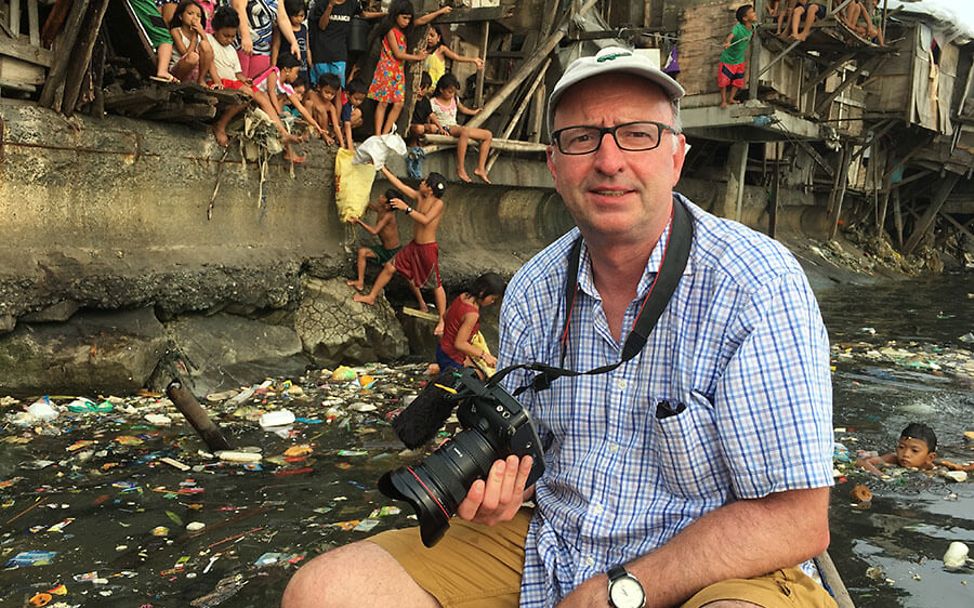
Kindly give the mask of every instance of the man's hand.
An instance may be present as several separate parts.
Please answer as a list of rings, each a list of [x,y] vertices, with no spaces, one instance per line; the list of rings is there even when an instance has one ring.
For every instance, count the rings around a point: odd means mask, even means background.
[[[587,608],[593,606],[609,606],[608,589],[608,576],[605,574],[600,574],[590,578],[577,587],[556,606],[559,608]]]
[[[246,54],[253,54],[253,41],[249,35],[245,36],[241,36],[241,50]]]
[[[392,198],[388,200],[388,204],[392,209],[402,211],[404,211],[410,206],[400,198]]]
[[[486,480],[476,480],[468,491],[467,495],[457,508],[457,515],[465,520],[488,525],[492,525],[513,519],[525,499],[525,485],[534,461],[529,455],[520,460],[517,456],[511,455],[505,460],[495,460]]]

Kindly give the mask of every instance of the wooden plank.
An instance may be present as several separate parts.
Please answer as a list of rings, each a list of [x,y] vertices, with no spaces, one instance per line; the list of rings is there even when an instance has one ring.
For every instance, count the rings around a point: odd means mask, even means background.
[[[38,10],[37,0],[27,0],[28,12],[28,33],[31,46],[36,47],[40,45],[40,32]]]
[[[216,107],[206,104],[180,104],[165,105],[155,110],[143,114],[143,118],[154,120],[184,120],[188,121],[202,119],[207,119],[215,117],[216,113]]]
[[[511,140],[494,138],[491,147],[496,150],[503,151],[538,153],[545,153],[547,149],[547,144],[524,142],[516,140]],[[425,136],[430,145],[423,148],[429,153],[453,147],[456,145],[457,139],[449,136],[432,134]],[[471,141],[472,146],[477,142]]]
[[[486,65],[483,70],[478,70],[476,77],[475,96],[475,104],[478,108],[482,106],[483,102],[483,98],[484,82],[486,70]],[[478,55],[482,59],[487,57],[487,49],[489,41],[490,22],[487,21],[482,24],[481,36]]]
[[[515,5],[508,5],[506,6],[470,8],[454,8],[451,13],[437,17],[435,22],[439,24],[463,23],[496,21],[514,16]],[[504,26],[502,24],[494,23],[498,25]]]
[[[19,37],[20,31],[21,13],[20,4],[20,0],[10,0],[9,5],[9,30],[14,37]]]
[[[948,197],[961,176],[955,173],[950,173],[947,177],[940,181],[928,207],[918,221],[914,230],[904,245],[903,252],[906,256],[912,254],[928,230],[933,224],[936,217]]]
[[[17,85],[24,85],[31,90],[34,90],[37,85],[43,84],[45,77],[45,70],[39,66],[13,58],[0,56],[0,82],[2,82],[7,86],[11,86],[15,88],[23,88]]]
[[[0,35],[0,55],[5,55],[46,67],[51,67],[53,60],[53,53],[49,50],[28,44],[26,39],[11,39],[4,36]]]

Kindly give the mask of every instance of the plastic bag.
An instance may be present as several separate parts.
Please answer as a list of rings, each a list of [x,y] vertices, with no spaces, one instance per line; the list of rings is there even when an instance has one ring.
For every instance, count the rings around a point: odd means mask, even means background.
[[[478,332],[470,338],[470,343],[474,346],[482,349],[485,354],[491,354],[485,338],[481,332]],[[488,377],[493,375],[496,370],[494,367],[490,367],[485,364],[482,364],[483,369]]]
[[[354,162],[358,164],[373,163],[375,170],[379,170],[386,164],[387,160],[393,153],[401,157],[406,157],[407,149],[404,140],[395,132],[383,135],[370,137],[357,147]]]
[[[340,218],[343,222],[347,222],[354,218],[359,218],[363,216],[368,205],[370,193],[375,176],[375,167],[370,164],[353,164],[353,152],[343,148],[337,151],[335,166],[335,196]]]

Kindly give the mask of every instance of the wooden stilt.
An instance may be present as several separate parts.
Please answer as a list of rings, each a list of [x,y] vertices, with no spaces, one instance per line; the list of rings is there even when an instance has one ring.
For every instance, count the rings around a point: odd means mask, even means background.
[[[73,56],[73,60],[65,81],[64,94],[61,111],[68,116],[72,115],[76,109],[81,89],[82,82],[90,64],[95,41],[99,33],[104,16],[108,6],[109,0],[96,0],[89,11],[89,15],[85,22],[85,29],[80,35]]]
[[[779,204],[781,164],[779,157],[774,164],[774,172],[772,179],[771,199],[769,202],[768,223],[768,234],[771,238],[775,238],[776,234],[776,227]]]
[[[94,96],[89,108],[89,114],[94,117],[98,118],[102,118],[105,113],[104,93],[103,82],[104,72],[107,53],[107,45],[104,32],[98,38],[93,52],[91,76]]]
[[[728,173],[722,213],[723,217],[740,221],[741,217],[741,210],[743,198],[744,182],[749,145],[748,141],[738,141],[731,144],[728,160]]]
[[[829,204],[829,230],[828,239],[831,240],[835,237],[841,216],[841,212],[848,181],[849,155],[847,146],[844,146],[840,158],[840,165],[837,172]]]
[[[61,34],[57,38],[55,44],[55,60],[49,72],[39,99],[39,104],[57,111],[61,110],[65,80],[72,57],[72,51],[81,29],[84,17],[92,0],[77,0],[72,6],[66,22]]]
[[[901,248],[903,244],[903,220],[899,188],[893,189],[891,194],[893,199],[893,209],[894,225],[896,241],[896,245]]]
[[[483,94],[486,71],[486,64],[484,69],[477,72],[475,94],[475,105],[480,108],[483,104]],[[487,49],[489,42],[490,21],[484,21],[482,25],[481,37],[479,49],[479,56],[485,60],[487,56]]]
[[[511,120],[500,135],[500,139],[508,139],[534,97],[534,93],[544,78],[547,70],[551,62],[550,57],[543,66],[529,88],[525,93],[525,96]],[[492,168],[497,158],[496,154],[490,158],[487,164],[488,171]]]
[[[933,224],[937,215],[961,176],[955,173],[950,173],[941,181],[940,181],[927,209],[920,218],[917,223],[914,230],[909,237],[903,247],[903,252],[906,256],[912,254],[924,236]]]
[[[540,142],[543,126],[543,122],[545,114],[545,104],[547,97],[546,87],[543,80],[536,90],[534,104],[532,108],[530,141],[535,142]]]
[[[941,210],[938,214],[945,219],[956,228],[969,239],[974,242],[974,234],[963,225],[950,215]]]

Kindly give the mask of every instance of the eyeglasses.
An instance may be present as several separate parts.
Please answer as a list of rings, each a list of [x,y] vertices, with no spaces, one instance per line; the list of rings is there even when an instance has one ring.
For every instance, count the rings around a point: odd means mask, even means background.
[[[654,149],[660,145],[662,135],[664,130],[678,134],[674,128],[668,125],[652,121],[638,121],[617,125],[613,127],[575,126],[560,129],[552,133],[552,138],[561,153],[567,155],[581,155],[593,153],[599,149],[606,133],[611,134],[616,144],[621,150],[630,151],[646,151]]]

